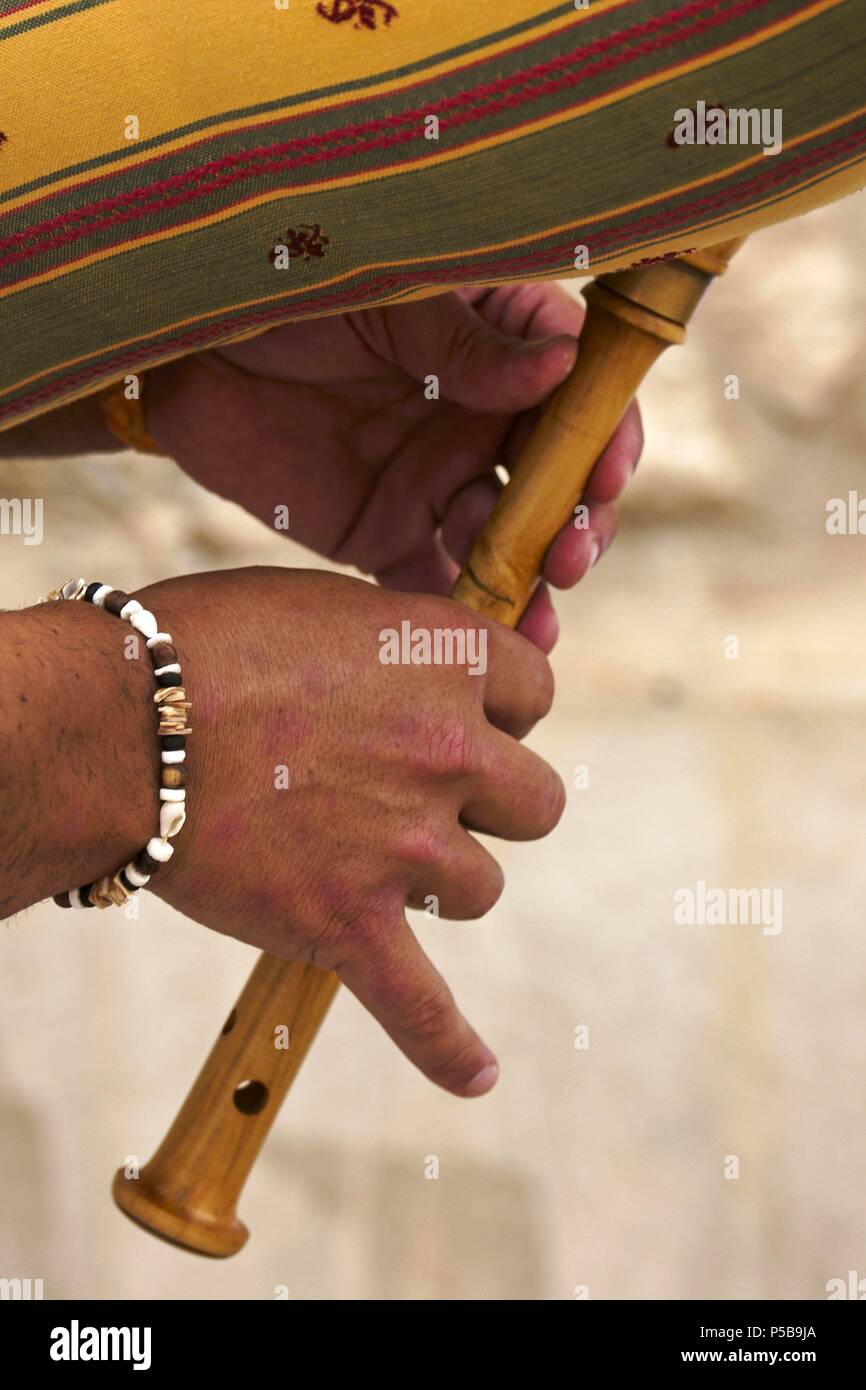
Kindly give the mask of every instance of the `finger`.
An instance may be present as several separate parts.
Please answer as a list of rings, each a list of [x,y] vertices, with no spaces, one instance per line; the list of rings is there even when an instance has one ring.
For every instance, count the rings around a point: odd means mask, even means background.
[[[577,344],[571,335],[530,341],[498,331],[455,293],[371,315],[365,332],[379,355],[401,367],[418,381],[426,381],[432,374],[438,378],[440,397],[476,411],[512,414],[542,401],[566,376],[576,360]]]
[[[576,337],[580,334],[585,316],[585,308],[573,295],[556,283],[530,282],[493,287],[480,291],[471,302],[480,316],[502,332],[531,340],[564,334]]]
[[[492,471],[489,475],[470,482],[452,497],[442,518],[441,531],[442,542],[449,555],[461,566],[466,563],[476,540],[490,516],[502,492],[502,484]]]
[[[488,639],[488,666],[484,697],[484,709],[490,724],[515,739],[523,739],[539,720],[548,715],[555,694],[553,672],[543,652],[522,634],[512,632],[498,623],[487,621]]]
[[[491,910],[501,895],[504,885],[504,874],[493,855],[464,829],[458,825],[449,841],[445,853],[426,863],[416,863],[408,902],[411,907],[427,909],[428,914],[448,920],[468,921],[478,919]]]
[[[609,547],[615,537],[618,525],[618,510],[616,502],[588,506],[585,527],[577,527],[570,521],[555,539],[548,551],[543,568],[544,578],[557,589],[568,589],[578,583],[594,566]]]
[[[380,586],[388,589],[427,594],[447,595],[453,586],[459,573],[459,566],[448,553],[438,537],[431,536],[427,544],[389,568],[378,572],[375,577]]]
[[[561,779],[554,769],[533,751],[503,733],[495,732],[487,746],[491,759],[487,762],[483,773],[474,779],[461,813],[461,820],[468,828],[504,839],[518,841],[539,839],[550,833],[559,821],[565,806],[565,790]]]
[[[467,1097],[485,1094],[495,1083],[499,1070],[493,1053],[461,1014],[446,983],[425,954],[404,918],[395,928],[367,943],[357,955],[342,964],[339,972],[345,984],[377,1020],[408,1059],[432,1081],[455,1095]]]
[[[546,656],[553,650],[559,635],[559,622],[546,583],[541,582],[537,586],[523,615],[518,624],[517,631]]]
[[[632,401],[614,434],[597,461],[585,489],[584,500],[588,502],[610,502],[616,500],[624,490],[636,470],[643,447],[644,439],[640,412],[636,401]]]

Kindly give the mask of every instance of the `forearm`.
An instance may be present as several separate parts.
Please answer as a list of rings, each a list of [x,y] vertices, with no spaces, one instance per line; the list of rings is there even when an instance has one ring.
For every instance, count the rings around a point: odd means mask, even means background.
[[[107,427],[97,396],[90,396],[64,407],[39,416],[14,428],[0,431],[0,458],[40,458],[72,456],[86,454],[116,452],[123,447]]]
[[[0,613],[0,655],[5,676],[0,689],[0,864],[0,918],[4,918],[60,891],[101,877],[132,857],[152,835],[158,796],[158,764],[151,664],[142,639],[138,657],[127,658],[129,629],[104,611],[79,603],[50,603],[18,612]]]

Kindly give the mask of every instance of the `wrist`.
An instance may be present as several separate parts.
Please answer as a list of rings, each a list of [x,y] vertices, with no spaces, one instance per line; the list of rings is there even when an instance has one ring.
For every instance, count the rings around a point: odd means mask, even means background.
[[[5,916],[77,884],[97,880],[138,851],[152,833],[159,786],[151,664],[144,640],[132,641],[114,617],[83,603],[45,604],[19,613],[0,614],[0,631],[8,675],[0,701],[0,778],[4,808],[4,861],[13,871],[4,875],[0,912]]]

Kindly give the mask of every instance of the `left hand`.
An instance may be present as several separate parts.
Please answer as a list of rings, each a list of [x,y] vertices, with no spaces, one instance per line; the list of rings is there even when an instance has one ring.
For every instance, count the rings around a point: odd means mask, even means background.
[[[537,283],[455,292],[406,305],[297,322],[250,340],[213,349],[162,366],[150,374],[147,399],[148,427],[158,445],[198,482],[274,526],[276,507],[289,508],[291,536],[337,563],[353,565],[390,588],[446,595],[502,490],[495,466],[513,467],[537,418],[540,406],[574,366],[584,311],[560,286]],[[576,584],[613,540],[617,522],[616,500],[636,467],[643,441],[639,414],[633,402],[594,470],[583,497],[590,511],[585,530],[568,523],[548,551],[542,578],[559,589]],[[546,652],[556,643],[557,622],[545,583],[537,591],[518,629]],[[429,400],[424,386],[435,375],[440,398]]]

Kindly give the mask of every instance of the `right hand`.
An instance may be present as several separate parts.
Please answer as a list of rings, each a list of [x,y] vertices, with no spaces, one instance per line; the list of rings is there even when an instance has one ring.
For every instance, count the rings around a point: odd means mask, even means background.
[[[401,594],[332,574],[280,569],[247,569],[164,581],[136,594],[176,639],[192,709],[189,757],[189,821],[176,841],[176,856],[152,879],[151,888],[185,915],[286,959],[307,961],[336,971],[412,1062],[437,1084],[458,1095],[483,1095],[497,1080],[495,1057],[459,1011],[444,980],[425,954],[406,921],[405,908],[438,899],[438,916],[463,920],[486,914],[503,891],[502,869],[469,829],[513,840],[540,838],[554,828],[564,807],[564,788],[556,772],[519,742],[550,709],[554,683],[547,659],[529,641],[447,599]],[[487,629],[487,674],[474,676],[458,665],[381,665],[379,633],[409,620],[414,628]]]

